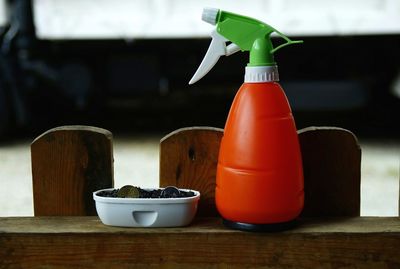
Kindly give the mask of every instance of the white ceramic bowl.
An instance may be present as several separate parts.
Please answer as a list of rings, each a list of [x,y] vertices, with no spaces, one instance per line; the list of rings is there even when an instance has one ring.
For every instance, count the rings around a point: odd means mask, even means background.
[[[200,194],[198,191],[182,189],[181,190],[194,192],[195,196],[191,197],[177,198],[118,198],[98,196],[97,194],[102,191],[110,191],[114,189],[109,189],[99,190],[93,193],[93,198],[94,198],[98,215],[103,224],[112,226],[129,227],[178,227],[188,225],[193,219],[197,211],[198,202],[200,198]],[[145,189],[149,191],[154,189]]]

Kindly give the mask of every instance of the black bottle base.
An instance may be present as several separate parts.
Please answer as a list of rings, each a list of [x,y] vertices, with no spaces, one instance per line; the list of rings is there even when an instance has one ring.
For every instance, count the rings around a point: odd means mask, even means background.
[[[245,231],[256,232],[275,232],[284,231],[293,228],[298,225],[298,221],[296,219],[288,222],[277,223],[267,224],[254,224],[238,222],[234,222],[223,218],[223,224],[227,227],[233,229]]]

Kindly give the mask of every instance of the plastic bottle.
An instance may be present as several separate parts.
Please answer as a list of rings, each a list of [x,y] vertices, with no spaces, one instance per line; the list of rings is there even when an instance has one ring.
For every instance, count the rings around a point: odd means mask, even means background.
[[[203,20],[217,26],[211,35],[213,39],[205,57],[189,84],[192,84],[208,73],[222,55],[230,55],[238,51],[250,51],[250,61],[245,70],[245,80],[236,95],[229,113],[220,147],[216,183],[216,206],[224,220],[224,224],[232,228],[255,231],[270,231],[286,229],[292,226],[303,208],[304,200],[302,162],[296,127],[288,101],[279,83],[278,69],[273,57],[274,53],[282,47],[303,41],[292,41],[281,33],[265,23],[243,16],[216,9],[207,8],[203,12]],[[270,36],[274,31],[287,42],[274,49]],[[230,45],[226,46],[226,41],[232,41]]]

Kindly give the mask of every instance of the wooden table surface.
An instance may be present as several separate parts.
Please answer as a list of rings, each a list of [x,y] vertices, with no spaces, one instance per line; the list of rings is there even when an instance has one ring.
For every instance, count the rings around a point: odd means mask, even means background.
[[[97,217],[9,217],[0,219],[0,268],[70,268],[71,266],[89,268],[138,268],[152,266],[167,268],[261,268],[400,268],[400,217],[367,217],[311,219],[302,219],[298,227],[288,231],[276,233],[254,233],[231,230],[224,227],[219,218],[198,218],[189,227],[173,228],[131,228],[111,227],[103,225]]]

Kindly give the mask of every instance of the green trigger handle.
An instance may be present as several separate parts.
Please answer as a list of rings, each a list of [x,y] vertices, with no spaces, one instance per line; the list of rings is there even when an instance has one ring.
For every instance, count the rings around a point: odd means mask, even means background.
[[[299,44],[303,43],[303,40],[292,40],[290,39],[286,36],[280,32],[276,30],[274,32],[286,41],[286,42],[276,47],[271,50],[270,51],[271,54],[273,54],[280,49],[289,45],[295,44]]]
[[[209,48],[202,62],[189,83],[192,84],[199,80],[211,70],[221,56],[229,56],[239,51],[249,51],[249,58],[248,67],[276,66],[277,65],[274,59],[274,53],[284,47],[289,45],[303,43],[300,39],[295,41],[289,38],[269,25],[265,23],[252,18],[213,8],[205,8],[202,15],[202,19],[206,22],[217,27],[211,33],[212,40]],[[271,33],[275,33],[282,38],[287,42],[274,47],[271,40]],[[227,40],[232,43],[227,45]]]

